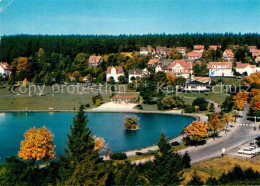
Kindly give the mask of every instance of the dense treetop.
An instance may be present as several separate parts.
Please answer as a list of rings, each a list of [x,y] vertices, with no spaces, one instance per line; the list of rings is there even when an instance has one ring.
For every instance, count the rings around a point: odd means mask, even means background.
[[[83,52],[89,54],[99,54],[101,55],[110,53],[139,51],[139,47],[149,45],[154,46],[165,46],[170,47],[185,46],[191,49],[194,44],[202,44],[206,46],[206,48],[210,45],[222,45],[222,49],[224,49],[229,45],[242,45],[246,44],[251,45],[256,45],[260,48],[260,35],[252,33],[246,34],[235,34],[231,33],[219,34],[210,34],[206,33],[202,34],[187,34],[171,34],[167,35],[165,34],[131,35],[121,35],[117,36],[107,35],[62,35],[58,36],[54,35],[24,35],[4,36],[1,38],[0,51],[0,61],[12,62],[13,59],[20,56],[27,57],[34,55],[38,52],[39,48],[43,48],[47,55],[51,55],[51,53],[58,53],[64,56],[70,56],[73,60],[79,52]]]

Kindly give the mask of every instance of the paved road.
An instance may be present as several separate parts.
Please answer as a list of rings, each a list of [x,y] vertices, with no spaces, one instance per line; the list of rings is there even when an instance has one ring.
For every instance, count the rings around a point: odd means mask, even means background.
[[[254,123],[247,120],[246,119],[246,118],[249,108],[247,104],[242,114],[242,118],[237,119],[236,125],[232,130],[233,131],[224,136],[215,140],[210,139],[209,141],[208,139],[208,144],[203,145],[205,146],[192,147],[179,151],[179,153],[185,153],[185,151],[188,151],[190,155],[192,161],[191,162],[193,163],[204,160],[212,158],[221,156],[222,152],[222,148],[225,148],[227,152],[241,145],[246,142],[251,140],[256,137],[260,135],[260,133],[258,127],[259,124],[257,124],[257,129],[258,130],[254,131],[254,127],[250,126],[245,126],[237,125],[238,124],[252,124]],[[143,163],[147,161],[150,161],[154,158],[148,158],[150,159],[146,159],[135,161],[135,163]],[[135,153],[130,151],[128,155],[132,155]],[[144,149],[143,148],[144,152],[148,150],[148,149]],[[159,147],[155,146],[157,147],[152,147],[157,149]],[[222,132],[223,135],[226,132]],[[155,150],[153,149],[149,149],[150,150]]]
[[[238,125],[233,132],[222,139],[216,139],[216,141],[209,144],[204,147],[198,149],[194,149],[190,151],[189,152],[190,155],[192,160],[192,163],[211,158],[219,156],[221,156],[222,152],[222,148],[225,148],[227,152],[228,151],[260,135],[260,133],[257,125],[257,129],[258,130],[254,131],[254,127],[250,126],[242,126]],[[247,104],[246,106],[243,113],[242,112],[242,117],[237,120],[236,124],[252,124],[254,123],[247,120],[246,121],[246,116],[248,112],[249,108]]]

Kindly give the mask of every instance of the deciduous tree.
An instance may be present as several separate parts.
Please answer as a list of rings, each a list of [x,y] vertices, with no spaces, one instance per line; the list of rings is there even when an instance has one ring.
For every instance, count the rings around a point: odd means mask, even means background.
[[[18,152],[18,156],[23,159],[26,160],[33,160],[33,164],[36,160],[45,160],[45,161],[54,159],[55,158],[55,154],[54,150],[55,146],[53,144],[53,134],[45,127],[38,129],[37,130],[34,126],[34,128],[30,129],[24,134],[24,138],[25,138],[21,143],[20,151]]]
[[[196,142],[195,145],[197,145],[197,142],[205,139],[202,138],[205,138],[207,135],[207,131],[208,127],[204,122],[200,121],[193,121],[189,126],[184,129],[184,131],[188,136],[190,139],[191,140],[195,141]]]
[[[217,133],[217,131],[223,129],[223,126],[220,114],[218,113],[213,113],[215,114],[211,114],[209,117],[208,123],[207,124],[209,128],[209,129],[213,130],[214,134],[213,133],[213,138],[214,140]]]

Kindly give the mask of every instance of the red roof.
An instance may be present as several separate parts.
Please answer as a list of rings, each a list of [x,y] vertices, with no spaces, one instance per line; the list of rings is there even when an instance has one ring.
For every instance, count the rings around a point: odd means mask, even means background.
[[[138,97],[134,96],[125,96],[115,95],[117,96],[113,96],[112,99],[135,99]]]
[[[190,71],[192,68],[192,62],[185,62],[185,60],[183,59],[179,59],[181,60],[174,60],[174,62],[170,64],[168,68],[166,69],[168,70],[172,70],[173,67],[177,64],[178,64],[184,68],[184,73],[190,73]]]
[[[234,57],[234,52],[233,54],[232,50],[226,50],[224,51],[228,56],[229,57]]]
[[[220,66],[222,70],[223,69],[225,69],[223,68],[228,69],[232,69],[232,62],[209,62],[208,67],[209,65],[209,69],[219,69]],[[214,66],[218,66],[218,68],[216,67]]]
[[[217,48],[221,48],[221,45],[211,45],[208,47],[212,50],[217,50]]]
[[[238,62],[236,68],[247,68],[245,67],[250,66],[252,68],[256,68],[256,65],[251,65],[248,63],[243,63],[239,62],[239,64]]]
[[[153,65],[155,63],[159,62],[159,59],[155,58],[156,59],[150,59],[148,63],[148,65]]]
[[[200,57],[198,58],[202,57],[202,53],[200,52],[190,52],[186,54],[188,55],[186,56],[191,57]]]
[[[89,59],[89,63],[92,64],[96,64],[101,62],[101,56],[90,56]]]
[[[1,62],[0,65],[4,70],[12,70],[12,67],[6,62]]]
[[[194,49],[197,50],[199,50],[204,49],[204,45],[194,45]]]
[[[250,50],[257,49],[257,46],[248,46],[248,47]]]
[[[116,72],[117,74],[124,73],[124,71],[122,67],[120,66],[110,66],[107,68],[107,72],[105,73],[110,74],[111,73],[111,69],[114,68],[116,68]]]
[[[253,49],[252,52],[252,56],[255,57],[260,56],[260,50]]]

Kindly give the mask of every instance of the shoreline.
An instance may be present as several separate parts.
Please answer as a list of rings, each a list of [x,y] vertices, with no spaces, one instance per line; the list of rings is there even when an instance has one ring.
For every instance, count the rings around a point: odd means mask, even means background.
[[[206,118],[207,118],[206,114],[197,114],[187,113],[183,113],[183,110],[162,111],[152,111],[136,110],[132,109],[122,110],[117,109],[105,110],[100,110],[91,109],[87,110],[83,110],[87,113],[138,113],[157,114],[161,114],[176,115],[190,117],[194,118],[195,120],[199,120],[206,121],[205,117]],[[34,113],[39,112],[52,113],[56,112],[57,113],[64,113],[69,112],[67,113],[75,112],[76,114],[77,110],[31,110],[0,110],[0,113],[13,113],[17,112],[26,113]],[[120,151],[120,152],[124,152],[128,155],[126,156],[131,156],[130,154],[140,151],[146,151],[146,149],[154,148],[155,147],[156,149],[157,145],[156,144],[153,144],[146,146],[135,149],[129,149],[125,151]],[[180,139],[178,138],[183,138],[182,134],[181,133],[169,139],[169,143],[173,142],[174,141],[179,141]],[[114,152],[114,153],[118,153],[119,152]]]

